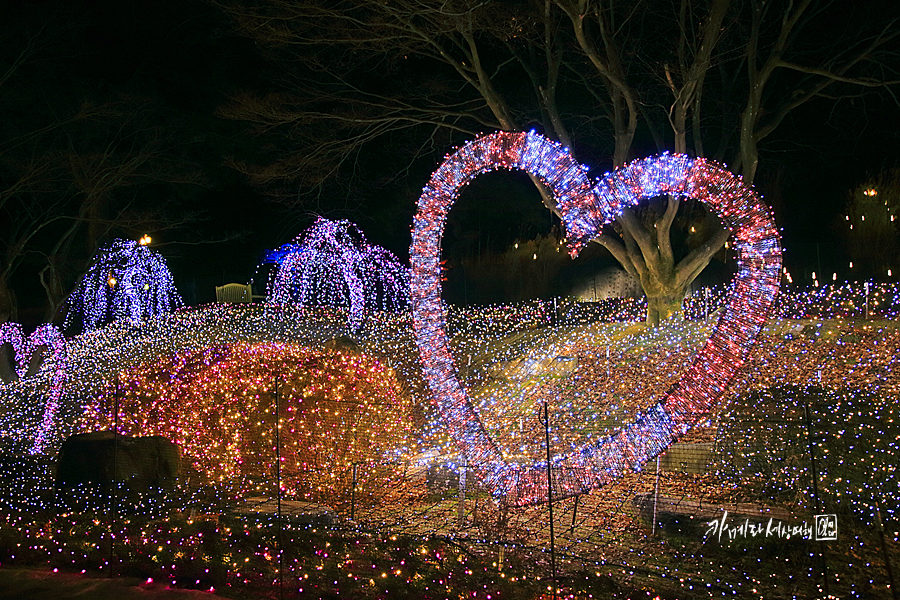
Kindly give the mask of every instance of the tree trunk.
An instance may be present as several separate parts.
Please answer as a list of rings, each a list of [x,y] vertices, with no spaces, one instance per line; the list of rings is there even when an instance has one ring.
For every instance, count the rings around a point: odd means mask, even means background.
[[[683,306],[684,294],[674,290],[674,293],[663,293],[659,295],[648,295],[648,312],[646,322],[649,326],[654,327],[671,318],[683,316]]]
[[[679,283],[674,263],[663,259],[655,261],[647,261],[646,268],[640,271],[640,284],[646,295],[648,304],[648,311],[646,321],[647,325],[654,327],[669,319],[683,314],[683,303],[686,287],[684,283]]]
[[[0,323],[18,320],[17,309],[17,303],[15,294],[9,286],[5,275],[0,275]]]
[[[60,258],[58,255],[48,257],[48,263],[39,273],[40,281],[45,291],[47,303],[44,316],[45,322],[49,323],[54,322],[58,315],[62,306],[66,299],[66,293],[63,285],[62,278],[58,265]]]

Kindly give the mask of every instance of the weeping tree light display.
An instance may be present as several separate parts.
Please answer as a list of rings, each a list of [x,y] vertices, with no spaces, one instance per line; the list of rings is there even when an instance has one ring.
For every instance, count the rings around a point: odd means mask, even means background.
[[[714,163],[681,155],[665,155],[639,160],[592,183],[567,150],[535,133],[500,132],[474,140],[452,155],[433,174],[419,199],[410,252],[413,326],[425,378],[456,445],[496,497],[517,504],[529,504],[548,500],[547,463],[524,466],[507,460],[485,428],[474,403],[456,375],[441,300],[441,242],[445,219],[460,190],[478,175],[499,168],[523,170],[541,179],[557,199],[571,253],[576,254],[625,209],[651,197],[669,194],[696,199],[707,204],[733,233],[740,267],[727,304],[710,338],[695,356],[693,363],[662,399],[612,435],[575,447],[553,459],[553,471],[558,471],[556,486],[565,495],[577,494],[605,484],[631,470],[639,470],[646,461],[659,454],[686,432],[724,396],[767,318],[779,286],[781,263],[780,241],[771,216],[756,194],[736,176]]]
[[[115,320],[126,319],[134,323],[168,312],[183,305],[165,261],[161,255],[148,247],[149,236],[145,236],[140,243],[130,240],[116,239],[99,250],[90,268],[70,298],[70,310],[67,316],[66,326],[75,322],[79,316],[86,332]]]
[[[408,269],[400,263],[395,256],[383,248],[369,244],[360,230],[347,220],[334,221],[319,217],[314,225],[301,234],[291,243],[269,252],[264,256],[264,263],[276,263],[277,269],[270,278],[267,301],[271,304],[298,304],[302,306],[341,306],[349,309],[349,323],[351,330],[358,329],[364,311],[398,311],[406,308],[409,301],[408,283],[409,279]]]

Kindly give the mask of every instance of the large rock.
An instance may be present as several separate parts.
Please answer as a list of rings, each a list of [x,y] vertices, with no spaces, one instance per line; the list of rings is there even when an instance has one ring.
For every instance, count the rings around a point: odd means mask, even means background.
[[[108,431],[72,435],[64,442],[59,453],[57,464],[56,486],[58,490],[73,488],[82,484],[93,484],[104,487],[119,483],[131,492],[145,492],[157,489],[171,489],[174,485],[180,466],[180,452],[177,445],[162,436],[134,437],[116,435]]]

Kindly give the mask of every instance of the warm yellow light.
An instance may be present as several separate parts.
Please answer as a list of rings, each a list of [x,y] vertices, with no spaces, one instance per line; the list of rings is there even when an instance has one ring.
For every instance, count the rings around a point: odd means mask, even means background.
[[[144,234],[140,239],[139,241],[140,245],[144,246],[148,245],[152,242],[152,238],[148,234]]]
[[[866,196],[876,196],[878,192],[874,188],[870,188],[862,192]]]
[[[110,287],[114,287],[116,285],[117,281],[114,276],[110,276],[108,279],[108,284]]]

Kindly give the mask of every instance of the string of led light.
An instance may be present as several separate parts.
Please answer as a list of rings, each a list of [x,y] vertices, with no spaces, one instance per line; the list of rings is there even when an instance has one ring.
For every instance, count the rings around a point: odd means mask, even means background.
[[[778,235],[770,216],[753,191],[728,171],[706,160],[666,155],[637,161],[591,185],[583,169],[563,147],[534,133],[499,132],[471,141],[451,156],[435,171],[419,199],[410,251],[413,326],[425,378],[459,449],[497,497],[522,505],[547,499],[546,465],[520,466],[506,461],[486,431],[468,395],[457,378],[441,303],[441,243],[445,219],[460,190],[478,175],[499,168],[523,170],[540,179],[553,193],[566,228],[569,248],[574,255],[626,209],[645,199],[665,194],[694,198],[709,205],[734,233],[739,266],[731,301],[717,323],[716,330],[686,373],[663,400],[618,433],[554,459],[558,485],[564,494],[578,493],[603,484],[631,469],[637,469],[690,429],[697,417],[722,397],[766,319],[779,287],[781,252]]]

